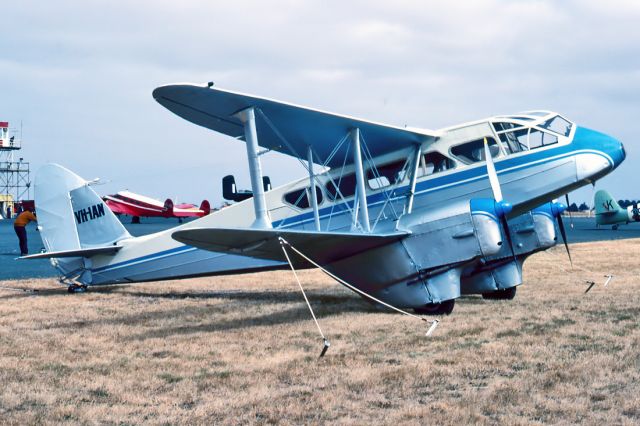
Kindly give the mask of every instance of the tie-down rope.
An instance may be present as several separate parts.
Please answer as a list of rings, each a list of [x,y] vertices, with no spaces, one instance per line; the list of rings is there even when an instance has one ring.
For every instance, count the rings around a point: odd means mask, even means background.
[[[374,297],[350,284],[330,272],[304,254],[282,237],[278,238],[286,258],[300,288],[325,345],[320,356],[321,357],[325,354],[330,344],[321,329],[297,274],[286,249],[288,245],[294,252],[332,278],[353,291],[380,304],[400,313],[430,324],[430,326],[426,333],[426,336],[431,335],[438,325],[439,321],[438,319],[429,320],[429,319],[415,315],[394,306]]]

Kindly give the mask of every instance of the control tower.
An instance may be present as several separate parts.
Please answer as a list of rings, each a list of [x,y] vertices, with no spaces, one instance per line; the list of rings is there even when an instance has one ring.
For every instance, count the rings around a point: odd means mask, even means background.
[[[19,155],[16,162],[16,154],[21,148],[21,142],[22,130],[10,128],[8,122],[0,121],[0,218],[10,218],[14,216],[15,212],[14,204],[24,201],[30,200],[30,176],[29,163],[24,161]]]

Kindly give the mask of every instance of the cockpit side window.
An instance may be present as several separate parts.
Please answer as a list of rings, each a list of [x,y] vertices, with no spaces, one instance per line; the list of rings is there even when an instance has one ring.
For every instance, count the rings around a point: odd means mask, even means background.
[[[451,169],[455,168],[455,162],[451,159],[436,151],[426,153],[421,156],[420,163],[418,170],[418,177],[425,176],[445,171]]]
[[[451,154],[463,161],[467,163],[473,163],[483,161],[485,160],[484,147],[484,139],[477,139],[451,148]],[[491,155],[494,158],[499,155],[500,149],[495,140],[490,137],[486,137]]]
[[[531,129],[528,136],[528,143],[529,149],[534,149],[549,145],[554,144],[558,142],[558,137],[552,133],[546,132],[536,129]]]
[[[512,154],[528,150],[527,139],[528,128],[522,128],[509,132],[499,133],[500,140],[507,146],[508,153]],[[503,123],[506,124],[511,124],[509,123]]]
[[[509,153],[513,154],[518,152],[530,150],[557,143],[558,141],[558,137],[552,133],[533,128],[522,128],[512,131],[500,133],[499,136],[502,142],[507,146]]]
[[[568,137],[571,131],[572,125],[569,121],[558,115],[548,120],[544,123],[539,126],[543,128],[547,129],[555,133]]]

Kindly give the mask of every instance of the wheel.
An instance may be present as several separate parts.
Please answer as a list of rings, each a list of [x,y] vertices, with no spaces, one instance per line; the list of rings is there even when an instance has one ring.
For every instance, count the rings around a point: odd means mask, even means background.
[[[418,314],[429,315],[450,315],[454,308],[455,303],[455,299],[451,299],[440,303],[436,303],[428,304],[422,307],[414,308],[414,312]]]
[[[510,300],[514,299],[515,295],[516,295],[517,287],[514,286],[507,289],[495,291],[494,292],[484,293],[482,295],[484,299],[493,300]]]
[[[68,293],[73,294],[78,293],[82,293],[86,292],[87,288],[87,286],[86,285],[82,285],[74,284],[75,285],[70,285],[68,288]]]

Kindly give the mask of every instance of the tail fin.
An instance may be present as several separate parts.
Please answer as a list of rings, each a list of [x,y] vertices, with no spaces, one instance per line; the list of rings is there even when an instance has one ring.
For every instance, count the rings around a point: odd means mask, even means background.
[[[174,205],[173,201],[169,198],[165,200],[162,215],[165,217],[173,217],[174,215]]]
[[[204,199],[200,205],[199,209],[203,211],[203,216],[210,214],[211,210],[210,204],[208,200]]]
[[[594,197],[595,211],[596,215],[603,214],[612,214],[618,211],[622,210],[620,206],[606,190],[598,190]]]
[[[62,166],[55,164],[47,164],[39,169],[34,183],[38,225],[44,245],[48,252],[55,252],[112,246],[115,242],[132,237],[104,202],[93,190],[85,180]]]

